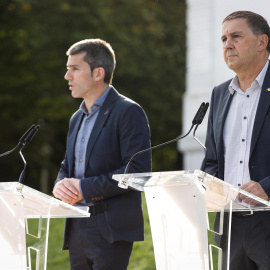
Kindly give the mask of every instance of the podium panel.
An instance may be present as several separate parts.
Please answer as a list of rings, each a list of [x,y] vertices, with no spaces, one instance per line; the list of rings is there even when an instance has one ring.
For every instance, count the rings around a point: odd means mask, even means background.
[[[195,171],[180,171],[114,175],[113,179],[119,182],[118,186],[124,188],[131,188],[145,193],[150,222],[157,270],[173,270],[177,269],[186,270],[194,269],[199,270],[205,270],[214,269],[213,265],[213,260],[217,261],[217,270],[229,270],[231,216],[233,211],[265,211],[270,210],[270,203],[260,198],[201,171],[197,170]],[[211,231],[217,236],[223,237],[222,246],[208,242],[208,234],[211,230],[209,226],[208,213],[215,212],[219,213],[220,219],[220,226],[219,231]],[[251,205],[239,201],[238,197],[240,193],[250,199]],[[214,247],[218,251],[215,256],[212,252]]]
[[[81,209],[70,205],[24,185],[14,182],[9,182],[5,183],[0,183],[0,215],[1,219],[0,234],[0,269],[11,270],[29,270],[33,269],[40,270],[46,270],[47,266],[47,254],[49,231],[50,218],[85,217],[89,217],[88,208]]]
[[[191,269],[202,270],[209,269],[208,264],[207,232],[206,209],[206,205],[203,199],[204,195],[201,186],[190,183],[185,184],[160,186],[152,187],[145,187],[145,193],[149,216],[155,254],[157,269]],[[188,203],[187,207],[182,206]]]
[[[0,215],[1,219],[0,234],[0,269],[4,269],[8,270],[13,269],[26,269],[26,243],[24,235],[25,235],[24,210],[22,201],[19,195],[6,193],[3,195],[1,191],[0,200]]]

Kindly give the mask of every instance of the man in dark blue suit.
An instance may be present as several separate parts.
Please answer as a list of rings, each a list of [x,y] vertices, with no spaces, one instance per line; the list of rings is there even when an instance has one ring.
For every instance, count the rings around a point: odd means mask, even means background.
[[[150,131],[147,118],[143,110],[138,104],[124,96],[119,94],[111,84],[115,65],[115,56],[111,45],[100,39],[90,39],[78,42],[71,46],[67,53],[68,57],[67,70],[65,78],[68,82],[71,95],[75,98],[82,98],[83,101],[78,111],[74,113],[70,120],[66,153],[64,160],[61,165],[53,192],[54,196],[69,204],[89,206],[91,218],[68,219],[66,224],[63,249],[69,249],[71,270],[98,269],[112,269],[123,270],[127,268],[134,241],[142,241],[144,237],[143,217],[140,192],[132,190],[125,190],[118,187],[116,181],[112,180],[112,175],[124,173],[125,167],[134,153],[150,147]],[[133,160],[129,173],[151,172],[151,155],[149,151]]]
[[[247,11],[238,11],[227,16],[223,21],[222,38],[224,58],[227,66],[237,74],[234,78],[214,88],[212,93],[206,140],[206,155],[202,167],[207,172],[227,182],[262,198],[268,201],[270,196],[270,68],[268,59],[270,50],[269,40],[270,36],[269,25],[263,17],[255,13]],[[270,269],[270,212],[239,212],[232,215],[230,270],[253,270],[258,269],[263,270]],[[249,204],[253,202],[241,195],[239,200]]]

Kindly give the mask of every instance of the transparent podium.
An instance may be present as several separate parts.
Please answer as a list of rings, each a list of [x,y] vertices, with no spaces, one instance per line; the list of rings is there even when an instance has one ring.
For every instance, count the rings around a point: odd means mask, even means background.
[[[260,198],[229,184],[201,171],[198,170],[194,171],[180,171],[147,173],[114,175],[113,179],[119,182],[118,185],[123,188],[132,188],[136,190],[145,192],[146,200],[149,216],[157,270],[207,270],[211,269],[224,270],[229,270],[230,238],[230,233],[232,212],[238,211],[265,211],[270,210],[270,203]],[[215,231],[209,224],[209,215],[214,212],[218,212],[220,227]],[[246,204],[237,200],[240,193],[250,199],[250,204]],[[213,239],[217,237],[223,239],[218,245]]]
[[[1,220],[0,233],[0,269],[7,270],[29,270],[34,269],[45,270],[47,266],[47,254],[49,230],[50,218],[85,217],[89,216],[87,208],[81,209],[72,206],[24,185],[15,182],[0,183],[0,216]]]

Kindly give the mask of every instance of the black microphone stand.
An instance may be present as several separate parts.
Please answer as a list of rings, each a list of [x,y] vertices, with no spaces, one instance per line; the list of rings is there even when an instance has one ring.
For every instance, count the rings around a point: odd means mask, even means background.
[[[171,143],[176,141],[180,139],[182,139],[189,135],[189,134],[193,128],[195,126],[193,125],[192,125],[189,131],[184,135],[171,140],[160,144],[146,149],[140,151],[134,154],[129,161],[126,167],[124,174],[127,174],[129,171],[132,160],[133,162],[134,157],[145,152],[155,149],[159,147],[164,146]]]
[[[24,163],[24,167],[21,173],[19,178],[18,183],[23,184],[24,182],[25,173],[27,164],[25,159],[22,153],[22,151],[26,145],[30,143],[33,139],[33,138],[39,129],[40,126],[38,124],[37,126],[33,126],[35,127],[29,132],[28,132],[27,136],[25,136],[23,143],[23,144],[22,148],[21,148],[19,153]]]
[[[195,127],[196,130],[198,126],[202,121],[208,108],[209,103],[206,103],[205,105],[204,101],[199,108],[193,119],[191,128],[190,129],[185,135],[178,137],[174,139],[160,144],[146,149],[140,151],[134,154],[129,161],[125,169],[124,174],[125,174],[129,173],[130,167],[133,160],[135,156],[157,148],[161,147],[166,145],[184,138],[189,135],[195,125],[196,125],[196,129]],[[192,133],[195,134],[195,133],[196,132]]]
[[[2,157],[12,153],[13,152],[22,144],[24,144],[27,137],[33,130],[36,126],[34,125],[32,125],[24,134],[20,139],[17,145],[12,149],[4,153],[0,154],[0,157]]]

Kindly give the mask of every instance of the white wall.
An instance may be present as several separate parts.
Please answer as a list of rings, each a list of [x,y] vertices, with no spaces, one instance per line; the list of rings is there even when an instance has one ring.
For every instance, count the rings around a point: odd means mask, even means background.
[[[189,130],[193,118],[197,110],[202,102],[209,102],[212,90],[215,86],[233,77],[234,73],[228,69],[223,59],[221,37],[222,20],[231,13],[238,10],[247,10],[258,13],[268,20],[270,25],[270,0],[191,0],[187,0],[187,17],[186,21],[187,29],[187,44],[186,89],[183,106],[183,134]],[[187,138],[178,142],[178,150],[184,154],[184,170],[191,170],[200,168],[204,153],[202,148],[193,138],[191,134]],[[205,139],[207,120],[207,115],[203,122],[199,127],[196,133],[196,137],[204,143]]]

